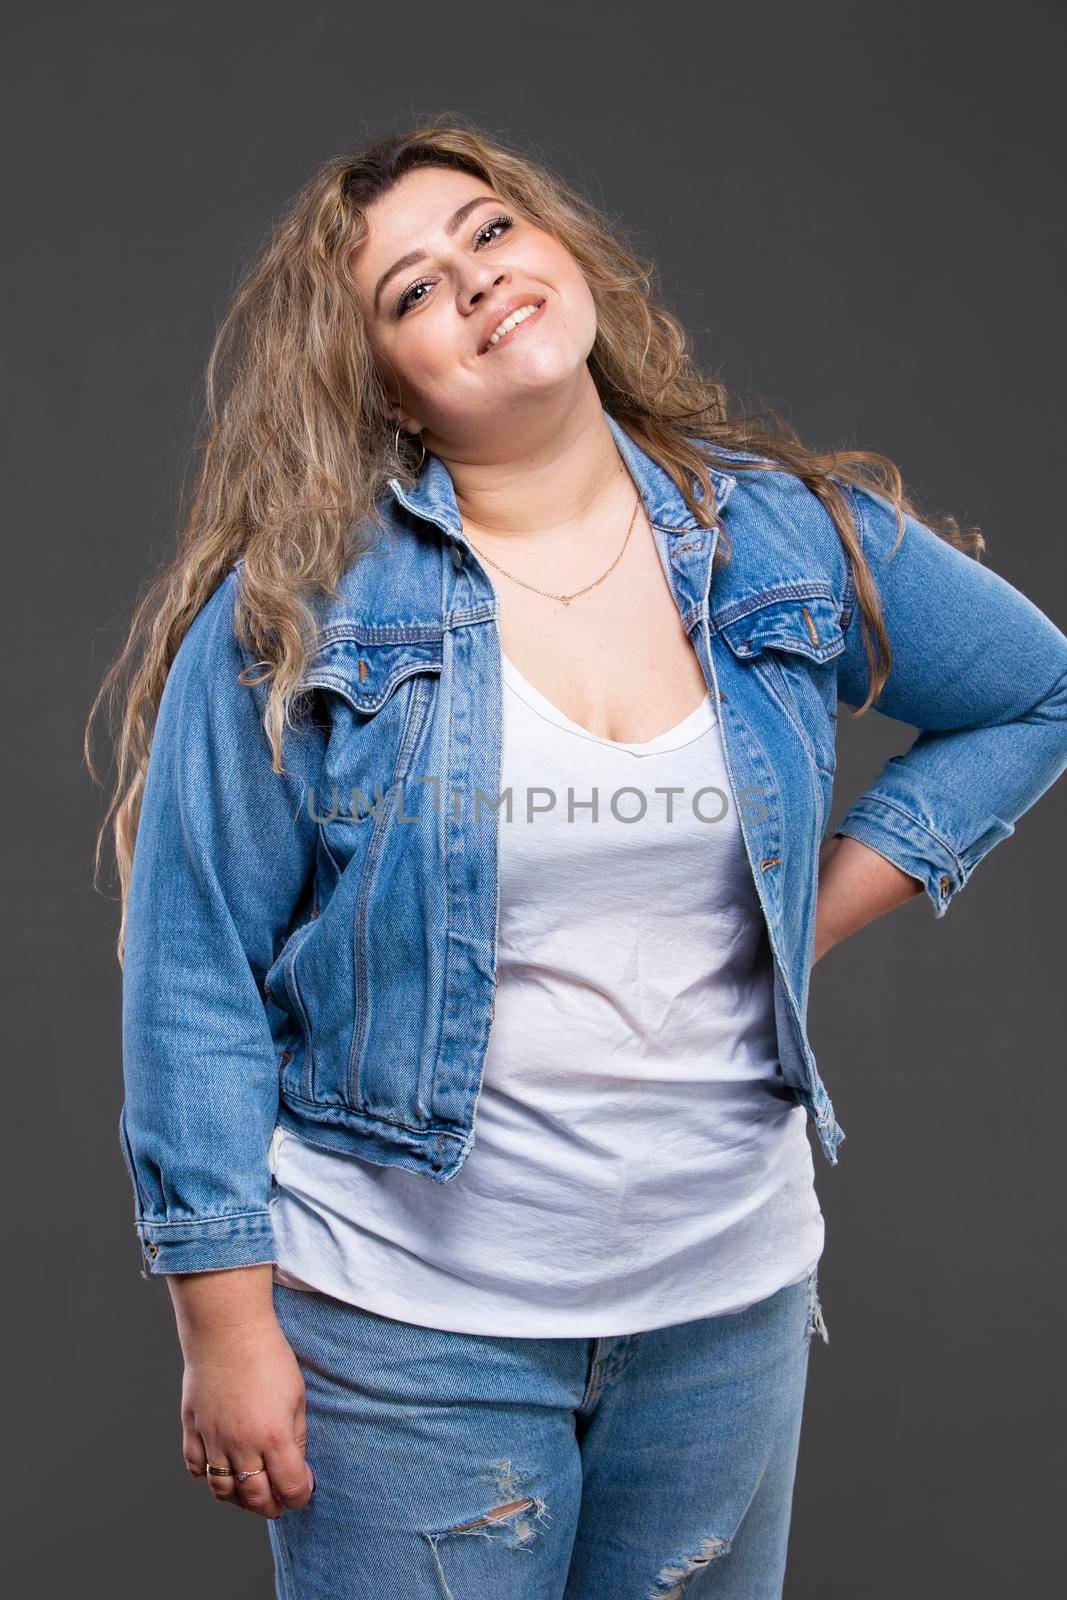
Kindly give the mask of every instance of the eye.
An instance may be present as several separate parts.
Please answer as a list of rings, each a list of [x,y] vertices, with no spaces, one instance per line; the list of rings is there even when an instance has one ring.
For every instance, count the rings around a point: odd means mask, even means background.
[[[493,235],[493,230],[500,229],[504,233],[513,226],[514,219],[507,215],[502,215],[486,224],[482,224],[474,235],[474,245],[476,249],[482,248],[483,243],[492,244],[499,235],[485,239],[485,235]],[[396,317],[401,317],[412,304],[421,304],[424,297],[416,301],[414,297],[418,289],[432,287],[432,280],[420,279],[405,290],[396,303],[395,310]]]
[[[475,240],[480,240],[484,235],[499,227],[506,231],[513,226],[513,218],[509,216],[501,216],[487,224],[481,226],[475,236]]]

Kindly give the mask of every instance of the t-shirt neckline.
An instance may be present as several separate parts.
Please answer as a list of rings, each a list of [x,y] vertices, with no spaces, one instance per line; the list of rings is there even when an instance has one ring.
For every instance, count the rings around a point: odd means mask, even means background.
[[[503,681],[533,709],[562,730],[613,749],[639,754],[654,754],[670,751],[690,742],[696,736],[714,725],[716,719],[708,690],[698,706],[674,727],[647,741],[631,742],[611,740],[593,733],[566,715],[522,674],[510,657],[502,652]]]

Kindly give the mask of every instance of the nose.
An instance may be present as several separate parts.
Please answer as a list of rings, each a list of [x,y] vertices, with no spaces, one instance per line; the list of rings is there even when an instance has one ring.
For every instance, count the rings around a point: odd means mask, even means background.
[[[468,304],[473,307],[489,288],[494,288],[507,278],[507,269],[499,269],[489,283],[475,289],[468,294]]]

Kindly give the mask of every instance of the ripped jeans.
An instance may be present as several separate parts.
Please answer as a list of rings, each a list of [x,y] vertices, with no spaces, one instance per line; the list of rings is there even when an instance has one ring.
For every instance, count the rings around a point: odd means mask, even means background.
[[[309,1463],[316,1485],[308,1505],[268,1523],[280,1600],[586,1600],[779,1600],[782,1590],[808,1358],[813,1332],[827,1338],[818,1295],[816,1271],[738,1314],[692,1320],[629,1336],[555,1339],[474,1335],[410,1325],[323,1295],[274,1284],[274,1309],[306,1379]]]

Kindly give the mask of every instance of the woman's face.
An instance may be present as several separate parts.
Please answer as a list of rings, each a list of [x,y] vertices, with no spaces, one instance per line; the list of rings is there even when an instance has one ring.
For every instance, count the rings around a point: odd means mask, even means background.
[[[402,427],[422,434],[427,447],[457,459],[469,452],[483,453],[510,433],[514,451],[514,428],[546,402],[564,400],[579,378],[588,376],[584,366],[596,335],[595,305],[584,274],[564,245],[497,197],[481,179],[446,168],[429,167],[412,170],[368,210],[369,235],[351,258],[351,271],[365,315],[370,343]],[[510,311],[530,305],[539,309],[492,344],[490,336]]]

